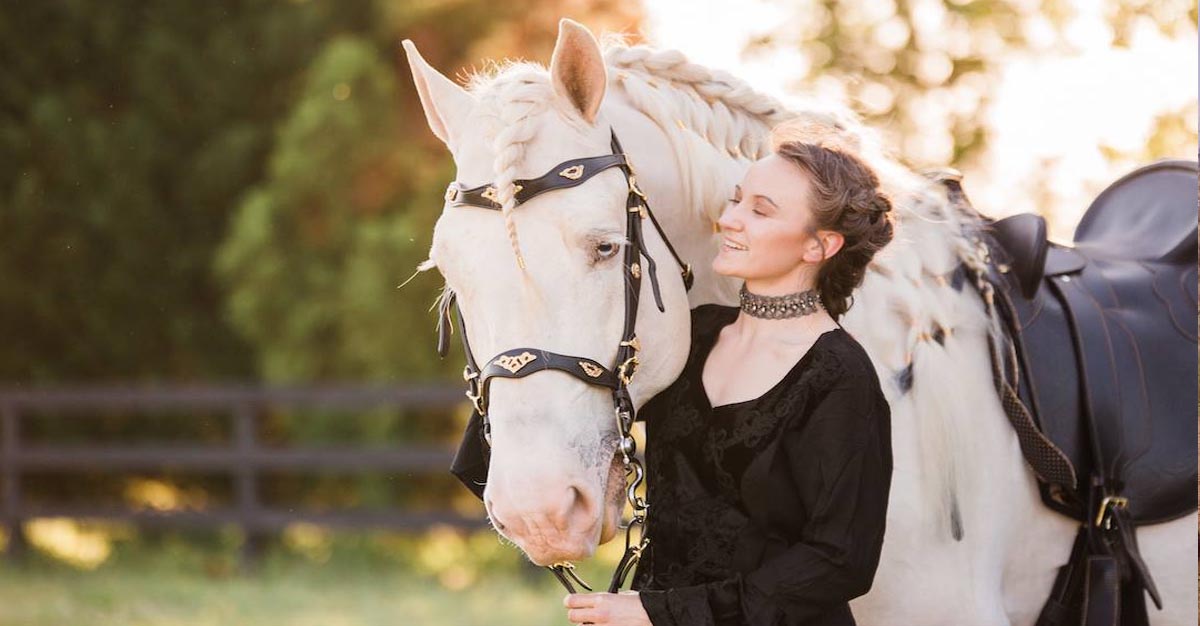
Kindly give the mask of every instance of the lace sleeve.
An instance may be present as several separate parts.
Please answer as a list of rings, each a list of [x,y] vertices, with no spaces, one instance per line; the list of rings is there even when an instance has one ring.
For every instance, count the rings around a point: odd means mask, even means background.
[[[892,467],[889,409],[876,380],[856,376],[854,381],[843,381],[826,395],[800,427],[783,432],[780,444],[809,521],[799,534],[800,539],[747,574],[705,584],[658,591],[641,591],[641,601],[654,626],[737,624],[761,625],[799,622],[827,612],[867,592],[872,584],[882,546]]]

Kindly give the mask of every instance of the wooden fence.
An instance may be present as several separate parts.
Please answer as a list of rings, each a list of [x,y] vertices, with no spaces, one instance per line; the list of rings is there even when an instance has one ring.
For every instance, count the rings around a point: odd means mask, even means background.
[[[21,525],[28,519],[53,517],[127,521],[146,526],[207,527],[234,524],[244,530],[243,558],[249,561],[259,554],[262,533],[277,531],[290,523],[305,522],[331,527],[418,530],[438,523],[470,528],[486,526],[485,519],[466,517],[450,512],[417,512],[400,509],[348,509],[327,511],[268,508],[260,499],[258,486],[260,471],[307,473],[324,471],[434,473],[447,471],[453,452],[443,446],[418,445],[386,446],[333,446],[280,448],[261,445],[257,436],[259,415],[270,409],[359,411],[380,408],[415,409],[450,409],[462,403],[461,389],[441,386],[402,387],[238,388],[200,388],[0,390],[0,523],[8,530],[7,554],[18,557],[26,547]],[[163,511],[89,505],[54,506],[34,505],[23,496],[22,475],[38,470],[80,474],[89,471],[158,471],[179,470],[231,476],[233,483],[233,503],[221,509]],[[44,414],[72,414],[84,418],[117,412],[128,414],[218,412],[232,420],[232,437],[226,445],[43,444],[22,440],[22,423]]]

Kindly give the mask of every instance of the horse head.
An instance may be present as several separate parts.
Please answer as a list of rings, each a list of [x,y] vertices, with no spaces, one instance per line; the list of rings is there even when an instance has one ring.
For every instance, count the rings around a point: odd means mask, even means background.
[[[519,370],[523,359],[545,357],[545,352],[576,356],[591,363],[615,369],[625,323],[627,272],[650,273],[648,262],[631,269],[623,253],[629,244],[627,199],[632,187],[620,166],[593,173],[557,167],[568,161],[612,154],[613,123],[603,108],[609,77],[597,41],[583,26],[563,19],[549,69],[517,62],[463,88],[430,67],[410,41],[403,42],[430,129],[449,148],[458,171],[434,230],[429,259],[439,269],[462,314],[470,352],[480,361],[524,345],[537,347],[504,363]],[[491,378],[486,400],[492,458],[482,499],[495,528],[540,565],[585,558],[615,535],[624,503],[625,479],[618,451],[619,436],[612,391],[555,368],[520,378]],[[639,367],[627,386],[634,406],[639,406],[678,376],[688,351],[688,299],[666,244],[654,227],[641,230],[647,255],[657,260],[658,297],[652,294],[651,280],[642,281],[636,308]],[[573,177],[583,181],[522,198],[519,182],[542,178],[560,182]],[[462,190],[483,186],[490,208],[455,201]]]

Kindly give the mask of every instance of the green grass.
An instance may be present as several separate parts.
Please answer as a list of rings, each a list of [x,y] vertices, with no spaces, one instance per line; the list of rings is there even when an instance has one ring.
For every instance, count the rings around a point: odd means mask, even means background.
[[[116,545],[110,558],[93,570],[82,570],[35,550],[24,564],[0,563],[0,626],[321,626],[568,625],[560,600],[565,593],[549,573],[524,564],[513,548],[499,545],[493,553],[477,549],[465,555],[459,549],[497,543],[487,533],[459,542],[425,538],[381,540],[360,536],[333,539],[315,559],[281,543],[272,548],[254,574],[238,573],[235,552],[222,540],[199,542],[178,539],[149,545],[137,539]],[[580,567],[586,577],[600,584],[612,569],[605,558]]]

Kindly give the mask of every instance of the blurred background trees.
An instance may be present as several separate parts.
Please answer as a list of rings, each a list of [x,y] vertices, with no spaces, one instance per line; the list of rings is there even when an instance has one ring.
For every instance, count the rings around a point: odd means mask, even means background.
[[[24,384],[60,381],[339,380],[393,381],[444,377],[458,369],[457,361],[432,359],[435,276],[427,274],[396,290],[425,256],[442,189],[454,173],[447,152],[427,130],[398,41],[411,36],[436,68],[459,78],[489,58],[522,57],[547,61],[560,16],[568,15],[600,30],[639,32],[647,13],[636,0],[564,0],[387,2],[383,0],[126,4],[103,6],[77,0],[25,4],[0,16],[0,53],[8,61],[0,76],[0,317],[0,380]],[[808,0],[773,6],[778,19],[745,36],[745,59],[783,58],[789,90],[846,98],[912,167],[951,165],[964,168],[978,162],[993,131],[987,114],[1000,69],[1011,58],[1064,54],[1099,36],[1118,49],[1148,25],[1172,36],[1196,32],[1195,0],[1115,0],[1084,22],[1072,0]],[[1195,102],[1160,116],[1144,148],[1106,147],[1105,159],[1140,162],[1195,149]]]
[[[569,16],[601,31],[641,32],[657,16],[659,39],[698,59],[716,41],[686,20],[699,20],[786,81],[788,91],[845,98],[911,167],[950,165],[977,172],[966,183],[1014,187],[1020,201],[976,202],[984,211],[1057,210],[1063,197],[1052,175],[1063,164],[1017,143],[993,154],[1001,132],[1029,125],[1035,115],[1067,119],[1111,110],[1097,125],[1136,127],[1124,116],[1140,103],[1100,101],[1066,112],[1054,102],[1080,68],[1063,65],[1063,87],[999,95],[1020,64],[1088,48],[1121,51],[1150,31],[1195,41],[1196,0],[803,0],[799,2],[664,0],[644,6],[637,0],[310,0],[124,3],[57,0],[21,3],[0,12],[0,368],[0,385],[238,381],[300,384],[333,380],[390,384],[457,378],[462,356],[436,359],[432,304],[441,282],[432,271],[397,289],[425,257],[445,186],[455,173],[447,151],[428,130],[398,41],[411,37],[434,67],[459,79],[491,58],[522,57],[548,63],[560,17]],[[262,435],[269,441],[382,442],[416,438],[453,440],[460,423],[435,415],[266,415]],[[1071,147],[1091,159],[1072,164],[1111,182],[1110,164],[1125,168],[1166,156],[1196,156],[1195,93],[1120,143]],[[33,436],[125,440],[137,437],[228,439],[228,428],[217,420],[134,420],[112,416],[93,421],[48,420]],[[266,495],[353,504],[392,498],[439,497],[462,490],[449,483],[439,488],[362,479],[355,486],[327,479],[313,485],[279,480],[263,487]],[[125,489],[110,477],[72,484],[46,478],[40,487],[85,493]],[[1164,64],[1157,62],[1125,70],[1153,75]],[[740,29],[744,15],[757,16],[750,31]],[[694,32],[668,38],[671,26]],[[1016,190],[1014,176],[1030,184]]]
[[[748,41],[747,55],[768,57],[787,50],[803,59],[787,74],[795,91],[818,91],[848,100],[870,125],[881,130],[900,158],[915,167],[965,163],[982,151],[991,130],[985,114],[1000,81],[1000,71],[1014,59],[1076,54],[1100,40],[1114,48],[1128,47],[1138,28],[1151,27],[1170,37],[1196,31],[1196,3],[1188,0],[1113,0],[1095,5],[1104,7],[1083,19],[1073,0],[844,0],[834,3],[804,0],[783,11],[787,18]],[[1178,133],[1166,141],[1188,139],[1187,133]],[[1030,93],[1024,96],[1035,100],[1040,94]]]
[[[386,2],[382,0],[102,4],[65,0],[21,5],[0,15],[0,154],[0,369],[0,379],[12,384],[68,381],[329,380],[392,380],[424,378],[458,369],[433,358],[432,318],[427,312],[438,284],[426,275],[399,292],[396,288],[424,256],[444,185],[453,175],[448,153],[427,130],[398,42],[408,36],[418,42],[427,58],[449,74],[491,56],[549,57],[560,15],[572,15],[600,28],[636,30],[640,13],[633,0]]]

